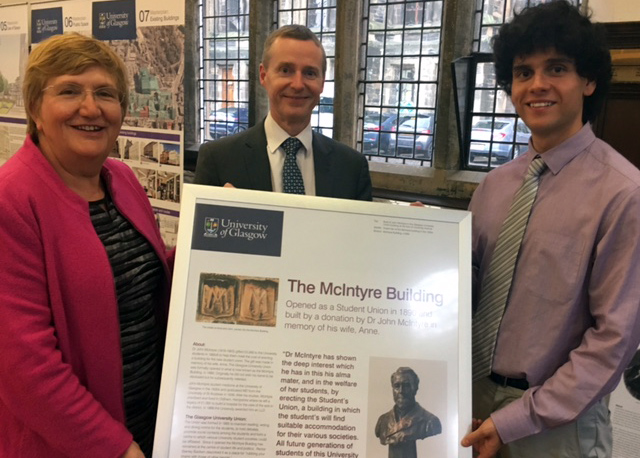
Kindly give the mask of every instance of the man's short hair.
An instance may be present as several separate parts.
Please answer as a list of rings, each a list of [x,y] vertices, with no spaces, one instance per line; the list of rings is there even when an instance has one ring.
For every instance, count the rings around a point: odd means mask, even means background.
[[[295,25],[285,25],[272,32],[267,38],[265,42],[262,57],[262,64],[267,69],[270,57],[269,53],[272,46],[276,39],[281,38],[287,38],[304,41],[311,41],[317,45],[321,49],[323,57],[322,65],[323,77],[326,73],[326,69],[327,65],[326,60],[326,53],[322,44],[318,38],[310,29],[303,25],[293,24]]]
[[[610,52],[606,42],[606,33],[603,25],[590,22],[590,16],[581,14],[578,9],[565,0],[560,0],[522,9],[521,13],[516,13],[512,21],[503,25],[492,41],[497,82],[510,96],[512,87],[512,69],[515,58],[553,49],[557,52],[574,60],[578,75],[596,83],[595,91],[591,96],[585,97],[582,118],[583,122],[594,121],[602,106],[610,84],[612,73]]]
[[[391,382],[393,385],[394,378],[402,376],[408,376],[411,380],[413,386],[417,389],[419,385],[419,377],[411,368],[407,367],[399,367],[395,372],[391,374]]]

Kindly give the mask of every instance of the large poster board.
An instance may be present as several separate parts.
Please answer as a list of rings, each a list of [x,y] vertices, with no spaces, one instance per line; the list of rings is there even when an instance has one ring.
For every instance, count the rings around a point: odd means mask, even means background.
[[[470,327],[471,219],[469,212],[396,206],[385,204],[189,185],[185,184],[154,452],[154,457],[270,457],[287,456],[387,458],[389,449],[376,436],[376,426],[394,406],[390,375],[401,367],[411,368],[420,380],[415,400],[436,419],[442,429],[416,441],[417,457],[471,457],[471,452],[458,444],[471,425]]]
[[[640,347],[624,372],[620,383],[611,395],[609,403],[613,428],[613,443],[612,458],[636,458],[640,449]]]

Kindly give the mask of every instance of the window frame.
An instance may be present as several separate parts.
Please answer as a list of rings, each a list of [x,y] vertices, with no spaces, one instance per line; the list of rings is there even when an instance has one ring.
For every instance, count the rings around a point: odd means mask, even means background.
[[[466,0],[444,0],[441,35],[440,62],[437,78],[439,83],[433,158],[431,167],[417,167],[412,165],[369,162],[375,192],[408,195],[408,199],[433,197],[465,202],[485,174],[462,169],[457,133],[453,87],[450,68],[446,63],[471,52],[474,4]],[[361,126],[358,116],[358,62],[360,58],[361,14],[364,0],[337,1],[336,60],[336,79],[334,109],[335,118],[334,139],[356,148],[358,130]],[[249,122],[250,126],[262,120],[268,111],[267,95],[259,83],[258,71],[263,43],[274,22],[273,3],[260,0],[250,0],[250,24],[249,83],[250,87],[249,104],[250,109]],[[195,69],[199,58],[195,39],[197,32],[197,0],[186,0],[188,12],[194,11],[191,21],[187,13],[186,35],[195,37],[191,54]],[[186,123],[191,118],[191,129],[184,134],[187,144],[191,138],[195,145],[190,149],[198,149],[198,99],[192,103],[187,102]],[[197,79],[194,84],[197,90]]]
[[[411,5],[417,6],[418,2],[402,1],[381,3],[364,2],[361,16],[362,30],[360,41],[360,57],[358,77],[358,129],[356,149],[366,156],[370,162],[377,162],[420,167],[431,167],[433,163],[435,139],[437,130],[437,117],[439,94],[443,22],[445,0],[434,0],[419,2],[422,6],[418,26],[407,25],[407,13]],[[389,45],[389,36],[399,35],[406,39],[407,33],[419,33],[418,52],[410,52],[404,45],[399,52],[386,52]],[[385,69],[395,60],[399,65],[397,79],[389,80],[385,74],[379,79],[369,79],[369,60],[380,59]],[[431,129],[421,132],[417,130],[401,132],[400,125],[410,117],[423,117],[429,114],[432,116]],[[426,5],[439,3],[439,25],[425,25]],[[371,15],[376,7],[385,8],[383,27],[371,28]],[[426,36],[437,32],[438,40],[436,52],[426,52],[424,48]],[[371,33],[382,35],[381,53],[371,52],[369,38]],[[402,10],[402,24],[390,24],[389,15],[392,6],[397,13],[398,6],[405,6]],[[422,106],[420,98],[429,86],[433,86],[433,106]],[[435,61],[435,78],[427,80],[422,79],[421,75],[430,60]],[[400,91],[395,100],[386,100],[384,86],[396,85]],[[368,101],[368,88],[376,85],[380,86],[379,103]],[[377,113],[377,129],[367,125],[367,113]],[[409,78],[405,77],[404,72],[414,61],[417,77]],[[403,88],[415,93],[408,102],[404,99]],[[409,154],[402,154],[402,150],[406,150]],[[395,120],[389,120],[395,116]]]
[[[458,131],[462,161],[462,166],[465,170],[488,171],[513,159],[521,149],[521,145],[526,145],[523,141],[518,142],[518,131],[523,122],[516,112],[496,112],[497,93],[504,90],[496,86],[476,86],[478,64],[492,63],[493,58],[491,53],[472,53],[471,55],[457,59],[451,63],[452,71],[454,77]],[[495,123],[500,122],[504,119],[513,119],[513,139],[502,142],[494,140],[493,135],[488,139],[473,139],[474,118],[481,117],[491,118],[491,131],[495,133]],[[476,93],[478,89],[494,91],[496,95],[493,100],[493,111],[475,111]],[[471,146],[475,143],[482,143],[487,145],[490,149],[487,156],[487,166],[472,161],[471,152]],[[511,150],[508,154],[508,160],[504,162],[498,162],[496,156],[503,156],[493,154],[493,145],[501,145],[510,146]]]
[[[228,4],[223,0],[201,0],[197,2],[198,14],[198,20],[196,25],[198,44],[198,70],[197,89],[198,131],[197,138],[202,142],[218,139],[247,129],[251,125],[249,116],[250,98],[250,81],[252,77],[249,62],[251,52],[249,35],[251,31],[249,20],[251,5],[251,0],[237,0],[238,6],[237,14],[229,13]],[[207,23],[226,21],[225,28],[229,26],[229,20],[237,19],[238,24],[245,20],[247,27],[244,36],[241,30],[232,41],[236,41],[238,45],[236,57],[219,58],[206,55],[205,49],[213,45],[215,50],[217,42],[225,42],[225,54],[229,54],[229,37],[205,36],[207,29]],[[227,68],[235,66],[238,74],[219,78],[205,74],[210,65],[219,65],[218,61]],[[207,85],[214,85],[214,93],[213,98],[205,93]],[[244,58],[241,54],[241,43],[246,43],[248,56]],[[235,108],[243,110],[243,115],[230,118]],[[227,9],[224,14],[215,15],[217,8],[222,5]],[[245,63],[247,67],[246,79],[241,77],[241,67]],[[236,83],[232,90],[234,99],[229,99],[229,83]],[[207,15],[206,4],[212,4],[213,14]],[[205,108],[218,105],[223,105],[207,113]],[[212,116],[214,112],[220,114],[220,120]],[[249,7],[249,11],[242,11],[241,5]],[[221,86],[220,97],[217,86]],[[236,89],[240,92],[235,98]],[[216,135],[210,135],[215,129]]]

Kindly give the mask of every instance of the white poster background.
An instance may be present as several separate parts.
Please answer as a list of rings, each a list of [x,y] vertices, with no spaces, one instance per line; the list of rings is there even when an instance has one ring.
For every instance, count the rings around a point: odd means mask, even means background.
[[[638,349],[624,373],[618,386],[611,395],[609,402],[613,431],[613,445],[612,458],[637,458],[640,448],[640,349]]]
[[[231,457],[319,456],[383,458],[389,453],[373,434],[378,417],[393,407],[390,376],[398,367],[411,367],[421,379],[416,401],[440,419],[443,433],[417,441],[418,457],[471,457],[471,451],[458,446],[471,424],[470,340],[471,218],[468,212],[422,208],[191,185],[185,184],[154,451],[154,457],[204,456]],[[285,212],[280,257],[195,250],[191,249],[196,203]],[[276,326],[256,326],[196,321],[202,275],[277,280]],[[326,293],[328,284],[352,286],[381,291],[381,298],[362,298]],[[387,295],[409,290],[431,296],[408,301],[389,299]]]

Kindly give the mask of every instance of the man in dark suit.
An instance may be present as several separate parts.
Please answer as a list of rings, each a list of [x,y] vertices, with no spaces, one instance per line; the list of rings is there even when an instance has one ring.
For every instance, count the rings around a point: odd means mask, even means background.
[[[299,25],[283,26],[271,34],[266,40],[260,68],[260,81],[267,91],[271,110],[265,120],[244,132],[212,142],[204,143],[199,150],[194,183],[221,186],[228,184],[240,188],[363,200],[371,200],[371,182],[367,162],[364,156],[351,148],[312,130],[310,123],[313,108],[317,105],[323,88],[326,69],[326,56],[320,40],[307,28]]]

